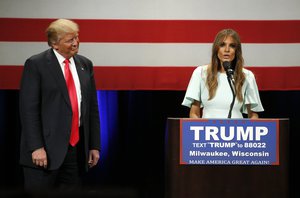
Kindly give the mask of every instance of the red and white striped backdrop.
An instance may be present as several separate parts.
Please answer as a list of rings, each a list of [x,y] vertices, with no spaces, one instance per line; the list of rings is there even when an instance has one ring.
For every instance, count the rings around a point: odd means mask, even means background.
[[[233,0],[222,1],[202,0],[97,0],[54,0],[50,1],[30,0],[0,0],[0,89],[18,89],[24,61],[30,56],[48,48],[45,35],[45,29],[52,20],[59,18],[67,18],[72,19],[80,24],[80,54],[85,55],[92,60],[95,66],[95,76],[98,89],[109,90],[185,90],[192,72],[196,66],[206,64],[210,62],[211,45],[217,32],[224,28],[233,28],[239,32],[243,45],[243,50],[246,66],[255,73],[260,90],[300,90],[300,0],[253,0],[249,1]]]

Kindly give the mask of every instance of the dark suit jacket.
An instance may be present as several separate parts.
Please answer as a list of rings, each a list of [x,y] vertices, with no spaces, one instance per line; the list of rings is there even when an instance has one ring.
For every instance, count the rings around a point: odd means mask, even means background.
[[[67,88],[62,70],[58,61],[52,49],[49,49],[41,53],[33,56],[26,60],[24,67],[21,83],[20,92],[20,115],[22,127],[20,153],[20,163],[25,166],[36,167],[32,162],[32,152],[36,149],[44,147],[47,153],[48,161],[48,169],[53,170],[58,169],[61,165],[65,157],[68,148],[71,128],[72,110]],[[83,126],[83,137],[80,137],[80,141],[84,141],[85,159],[85,166],[87,170],[88,152],[91,149],[100,149],[100,126],[97,99],[92,62],[88,59],[79,55],[75,55],[74,58],[80,82],[82,99],[81,108],[81,126]]]

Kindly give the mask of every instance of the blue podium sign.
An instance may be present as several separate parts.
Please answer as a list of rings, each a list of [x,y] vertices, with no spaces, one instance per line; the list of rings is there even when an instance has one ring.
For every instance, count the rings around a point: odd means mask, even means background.
[[[180,164],[216,165],[279,165],[279,124],[278,120],[250,119],[180,119]]]

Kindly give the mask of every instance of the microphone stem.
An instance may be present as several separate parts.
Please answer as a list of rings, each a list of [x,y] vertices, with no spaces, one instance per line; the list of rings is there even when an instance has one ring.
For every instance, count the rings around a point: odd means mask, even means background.
[[[234,80],[230,78],[230,76],[227,77],[228,81],[228,82],[230,86],[232,92],[233,98],[233,99],[230,105],[230,109],[228,114],[228,118],[231,118],[232,111],[235,101],[236,96],[235,93],[235,85]]]

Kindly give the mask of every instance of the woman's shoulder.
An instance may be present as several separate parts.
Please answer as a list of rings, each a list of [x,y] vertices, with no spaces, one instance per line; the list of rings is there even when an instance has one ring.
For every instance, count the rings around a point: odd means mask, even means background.
[[[243,68],[243,72],[245,75],[245,80],[246,84],[255,84],[256,82],[256,78],[254,73],[249,69],[247,69]]]
[[[195,72],[202,73],[207,71],[208,65],[199,65],[201,66],[197,66],[194,71]]]
[[[254,74],[251,70],[244,68],[243,69],[243,73],[244,73],[246,78],[255,78]]]
[[[207,69],[208,65],[202,65],[198,66],[194,69],[193,74],[193,76],[201,76],[201,78],[205,78],[205,77],[207,73]]]

